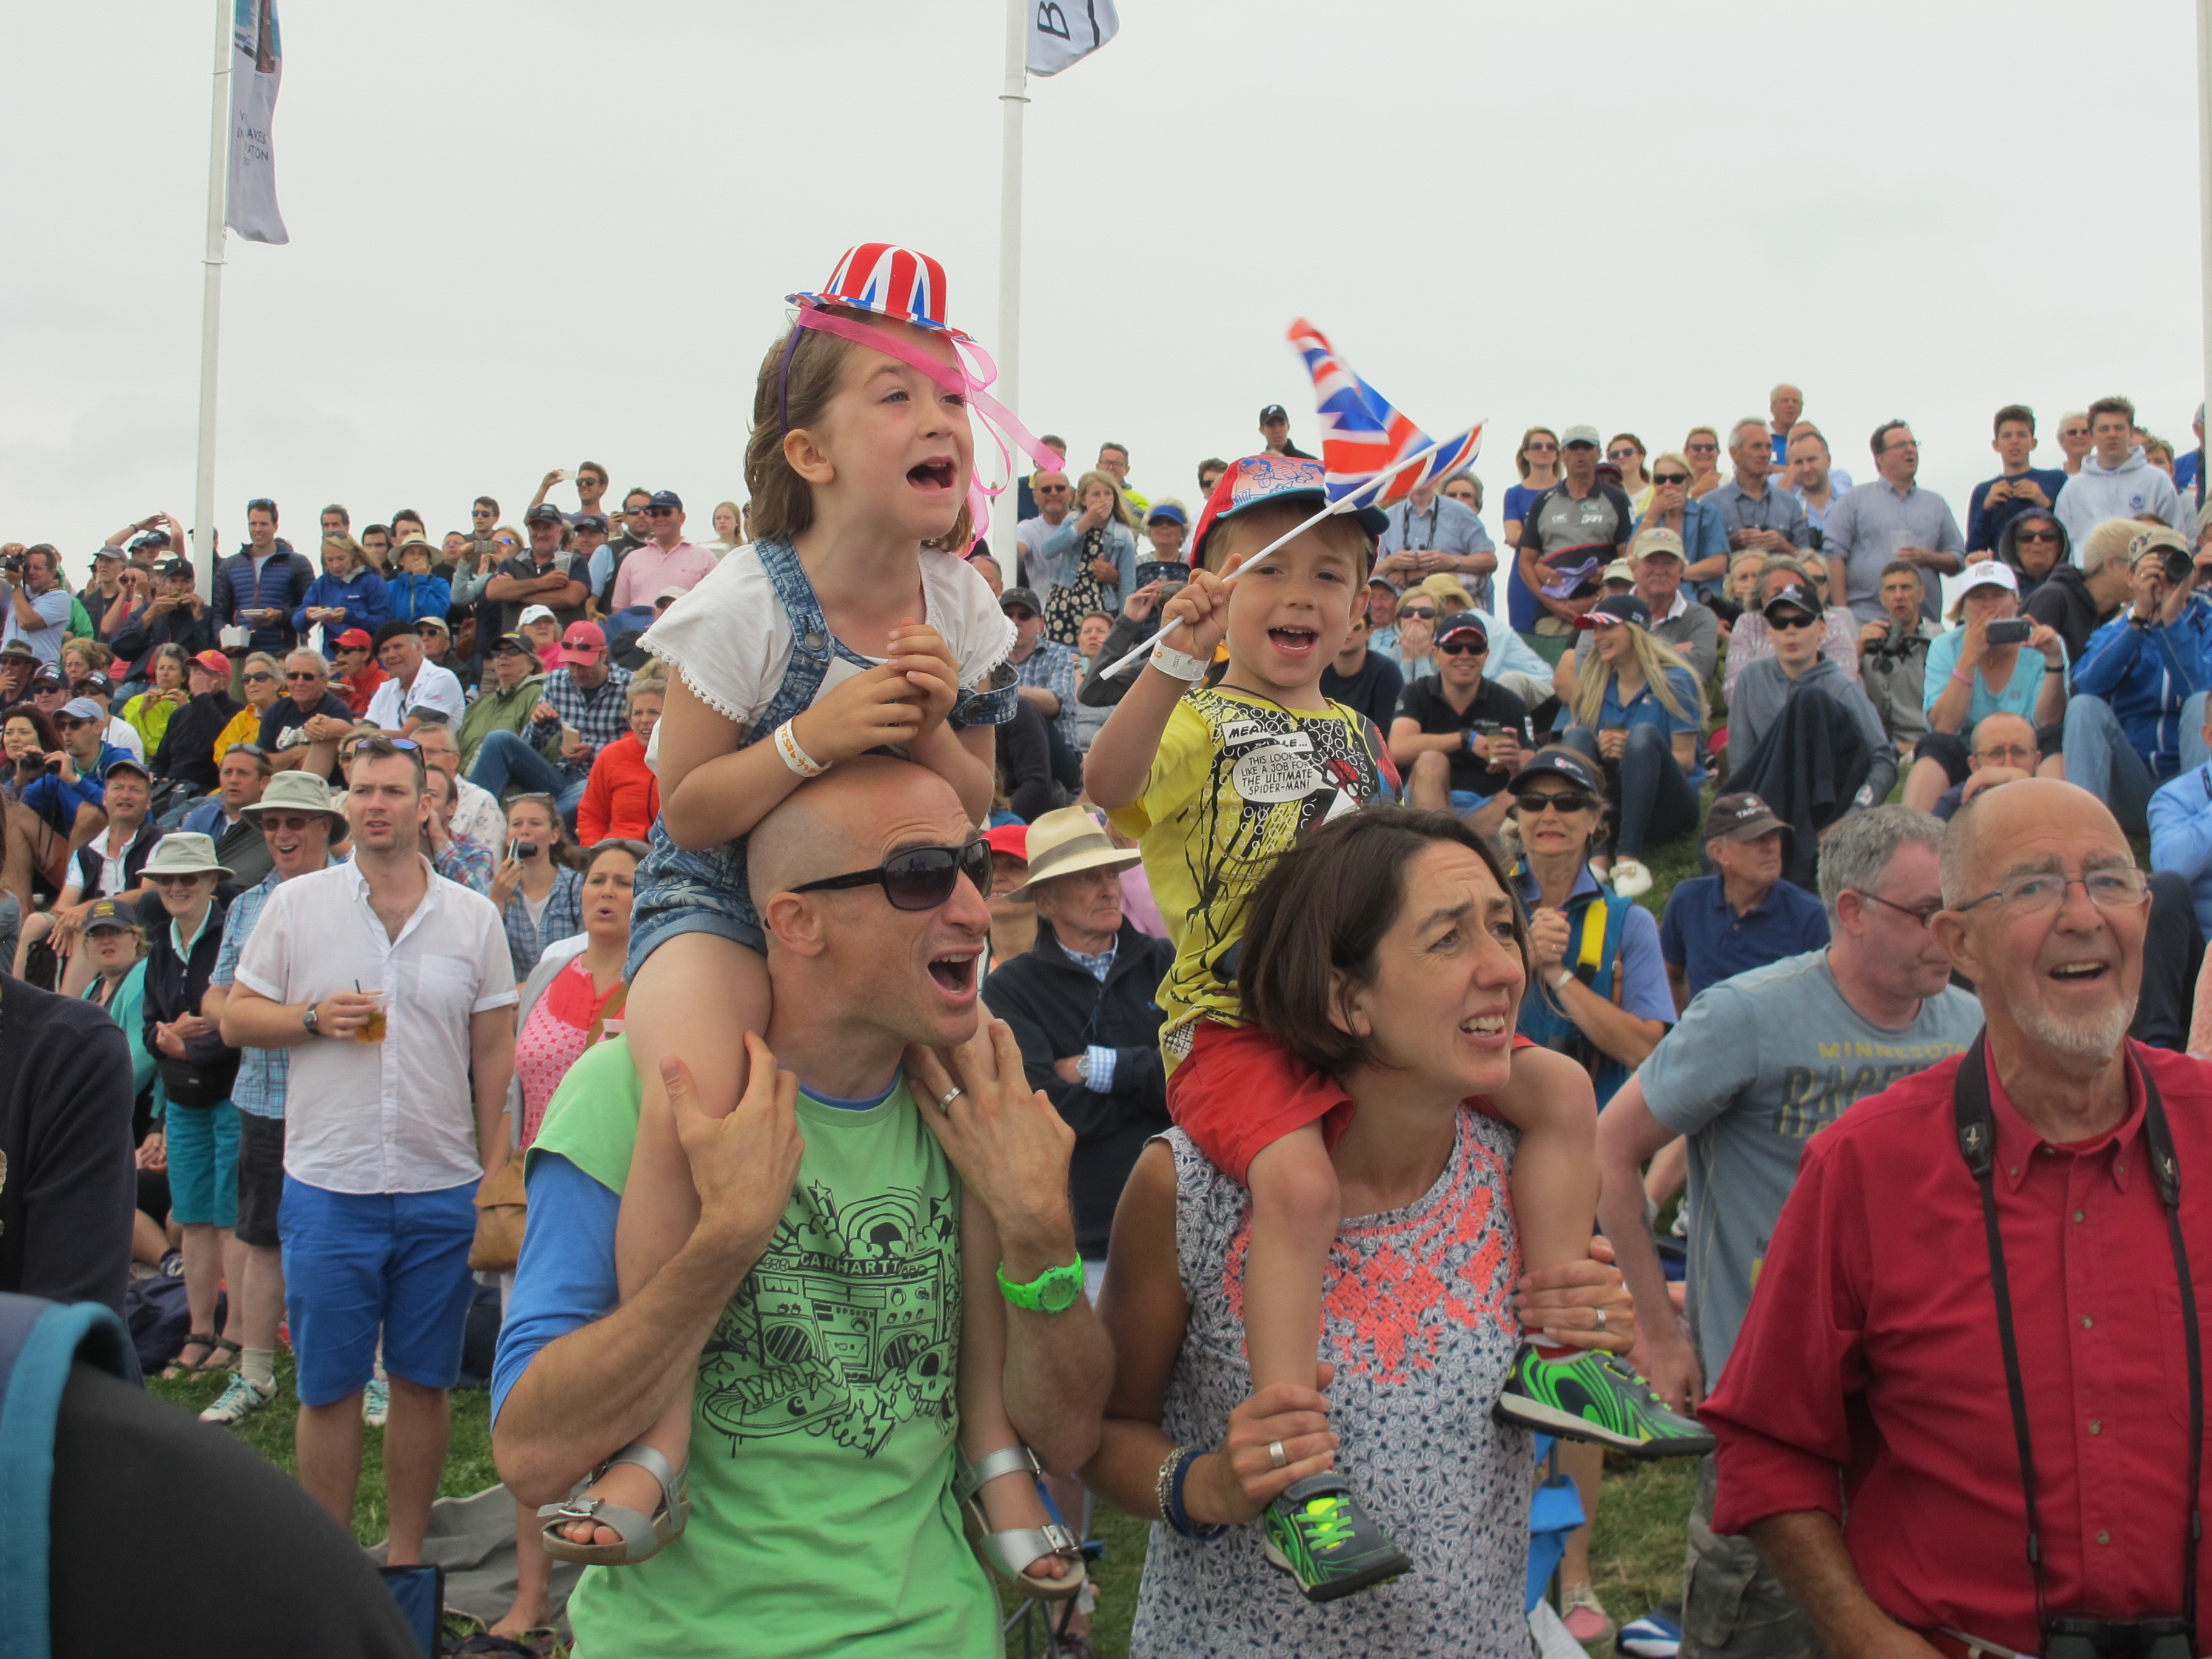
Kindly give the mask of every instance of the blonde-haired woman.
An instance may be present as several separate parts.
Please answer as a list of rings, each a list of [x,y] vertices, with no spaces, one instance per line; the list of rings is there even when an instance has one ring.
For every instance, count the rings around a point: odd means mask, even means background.
[[[1615,857],[1610,875],[1615,893],[1634,898],[1650,890],[1653,878],[1641,860],[1645,847],[1691,835],[1698,826],[1703,770],[1698,750],[1705,719],[1704,693],[1697,676],[1682,657],[1649,632],[1650,610],[1641,599],[1631,593],[1604,599],[1577,624],[1595,633],[1592,665],[1580,678],[1571,706],[1572,723],[1560,740],[1605,768],[1615,807]]]
[[[1519,482],[1507,489],[1504,501],[1503,547],[1511,550],[1519,547],[1523,525],[1535,501],[1560,480],[1561,450],[1555,430],[1534,425],[1525,431],[1514,456]],[[1505,581],[1510,627],[1524,635],[1533,631],[1541,611],[1535,594],[1516,574]]]
[[[1084,472],[1075,487],[1076,507],[1037,551],[1052,583],[1046,605],[1046,636],[1072,648],[1076,645],[1083,617],[1095,610],[1114,614],[1136,587],[1135,573],[1138,558],[1138,523],[1114,477],[1102,471]]]
[[[1699,602],[1716,591],[1728,572],[1729,546],[1719,511],[1695,497],[1695,474],[1692,461],[1679,453],[1666,452],[1655,458],[1651,465],[1652,489],[1648,505],[1642,512],[1636,527],[1637,534],[1655,527],[1672,530],[1681,537],[1686,554],[1681,583],[1692,602]]]
[[[1718,487],[1723,480],[1718,470],[1721,445],[1717,428],[1702,425],[1694,427],[1685,436],[1684,451],[1694,474],[1687,492],[1693,498],[1701,497]]]

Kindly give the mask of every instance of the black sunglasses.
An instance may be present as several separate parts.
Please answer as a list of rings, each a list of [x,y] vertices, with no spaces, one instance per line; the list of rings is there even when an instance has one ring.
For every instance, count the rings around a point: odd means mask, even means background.
[[[1471,655],[1479,656],[1486,655],[1486,644],[1470,641],[1455,641],[1442,645],[1437,647],[1441,654],[1451,656]]]
[[[645,515],[651,517],[672,516],[679,510],[670,507],[653,507],[645,510]]]
[[[2040,542],[2057,543],[2059,533],[2054,529],[2025,530],[2016,532],[2015,540],[2025,542]]]
[[[1588,810],[1593,804],[1594,797],[1585,791],[1565,791],[1555,793],[1527,792],[1516,794],[1516,803],[1519,810],[1531,816],[1539,816],[1548,807],[1555,808],[1563,814],[1571,814]]]
[[[355,740],[349,747],[348,753],[357,755],[378,744],[388,744],[392,748],[404,751],[420,750],[421,745],[413,739],[403,737],[365,737]]]
[[[952,896],[959,876],[965,874],[982,896],[990,893],[993,853],[988,844],[979,839],[958,847],[919,847],[893,854],[878,867],[815,880],[789,890],[796,893],[879,885],[893,908],[921,912],[939,908]]]
[[[1653,483],[1661,485],[1686,484],[1690,480],[1690,476],[1685,473],[1672,472],[1662,474],[1654,472],[1651,476]]]
[[[1434,607],[1401,605],[1397,614],[1402,619],[1432,619],[1438,614]]]
[[[1813,628],[1820,619],[1801,615],[1766,617],[1770,630],[1786,631]]]
[[[261,684],[271,681],[276,677],[266,671],[257,671],[244,674],[241,678],[245,684]],[[204,667],[203,672],[207,672]]]

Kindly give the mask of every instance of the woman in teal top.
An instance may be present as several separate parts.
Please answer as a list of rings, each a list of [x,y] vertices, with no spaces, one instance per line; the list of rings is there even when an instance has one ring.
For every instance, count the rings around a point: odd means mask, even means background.
[[[132,1062],[134,1091],[133,1141],[138,1146],[139,1191],[132,1259],[158,1263],[167,1246],[161,1224],[167,1212],[165,1139],[160,1127],[164,1103],[155,1059],[144,1046],[143,1008],[145,969],[142,936],[131,920],[131,910],[104,899],[91,908],[83,927],[83,946],[95,975],[82,995],[106,1010],[125,1033]]]
[[[1611,879],[1615,894],[1632,898],[1650,890],[1653,879],[1640,859],[1646,844],[1669,842],[1694,832],[1699,821],[1699,787],[1704,776],[1698,750],[1705,719],[1704,694],[1698,678],[1683,658],[1650,632],[1650,613],[1644,600],[1632,592],[1603,599],[1577,625],[1594,631],[1593,666],[1580,678],[1572,706],[1572,722],[1559,740],[1604,767],[1616,808],[1618,829]]]

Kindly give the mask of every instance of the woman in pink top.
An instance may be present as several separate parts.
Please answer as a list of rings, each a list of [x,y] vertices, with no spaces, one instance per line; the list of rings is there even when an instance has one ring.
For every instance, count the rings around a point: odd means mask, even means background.
[[[532,974],[526,1013],[517,1034],[515,1070],[522,1097],[520,1147],[531,1146],[549,1102],[568,1070],[584,1052],[607,1019],[619,1018],[624,963],[629,945],[634,875],[647,848],[637,841],[612,838],[592,848],[584,870],[580,904],[586,947],[562,960],[549,951],[543,972]]]

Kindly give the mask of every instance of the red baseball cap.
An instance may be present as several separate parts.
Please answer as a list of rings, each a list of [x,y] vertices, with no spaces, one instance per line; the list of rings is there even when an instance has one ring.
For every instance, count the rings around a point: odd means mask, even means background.
[[[1028,825],[1018,823],[994,827],[984,831],[981,838],[997,854],[1027,862],[1026,839]]]
[[[605,635],[599,626],[587,621],[579,621],[569,625],[561,637],[560,659],[564,663],[595,663],[605,654]]]
[[[369,633],[361,629],[349,629],[338,635],[335,642],[338,648],[349,648],[370,649],[374,644]]]
[[[210,648],[195,655],[189,659],[195,665],[210,672],[228,676],[230,671],[230,660],[221,652]]]

